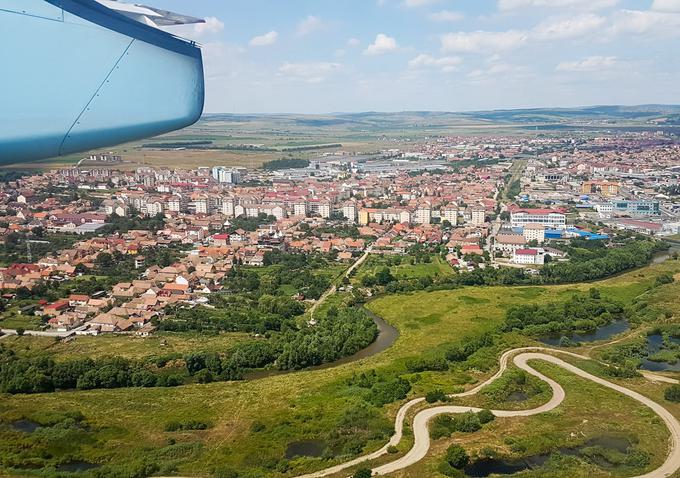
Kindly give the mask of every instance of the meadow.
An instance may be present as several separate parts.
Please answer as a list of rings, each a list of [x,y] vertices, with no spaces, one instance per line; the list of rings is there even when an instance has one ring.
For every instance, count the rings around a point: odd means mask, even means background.
[[[446,371],[409,372],[409,361],[440,355],[446,348],[496,330],[503,320],[505,310],[512,305],[561,300],[596,286],[603,295],[629,303],[639,296],[664,292],[675,284],[652,290],[657,276],[668,272],[680,274],[680,262],[670,261],[623,274],[597,283],[561,286],[464,288],[451,291],[423,292],[378,297],[366,306],[400,330],[400,337],[392,347],[375,356],[329,369],[289,373],[251,381],[187,385],[179,388],[126,389],[64,392],[38,395],[7,395],[0,397],[0,476],[50,476],[63,461],[80,461],[103,465],[99,472],[106,476],[135,476],[128,469],[149,466],[156,473],[226,477],[238,470],[240,477],[291,477],[343,461],[349,456],[380,448],[391,433],[393,419],[402,399],[381,406],[368,401],[366,389],[355,386],[356,376],[374,371],[381,377],[405,379],[410,385],[409,397],[416,397],[438,388],[451,393],[492,374],[499,354],[504,349],[535,343],[531,339],[514,333],[502,334],[492,347],[483,348],[465,362]],[[463,441],[474,454],[488,453],[490,447],[502,454],[542,452],[568,442],[572,431],[579,432],[581,440],[606,432],[620,432],[639,441],[638,447],[650,454],[650,467],[661,458],[653,444],[664,439],[664,429],[625,399],[539,362],[536,366],[561,382],[567,390],[567,402],[553,413],[525,420],[500,420],[474,435],[452,438]],[[22,419],[46,424],[45,413],[81,413],[86,424],[65,451],[42,453],[45,437],[17,431],[11,424]],[[320,458],[285,458],[289,444],[303,440],[314,440],[328,445]],[[443,439],[425,461],[394,476],[412,477],[429,476],[449,442]],[[74,354],[104,354],[108,346],[76,341]],[[594,470],[592,464],[579,464],[578,475],[548,474],[526,476],[610,476],[608,471]],[[123,345],[115,353],[157,353],[159,344],[140,342],[126,352]],[[624,381],[656,396],[664,392],[637,379]],[[172,424],[204,423],[205,430],[170,430]],[[497,437],[514,436],[525,446],[517,448]],[[208,346],[199,338],[187,347]],[[165,339],[175,347],[184,347],[169,336]],[[229,347],[230,339],[224,344],[216,342],[209,346]],[[43,466],[42,470],[28,469],[30,463]],[[16,467],[20,462],[27,468],[19,471]],[[89,471],[83,476],[95,476],[96,471]],[[17,338],[16,347],[25,338]]]

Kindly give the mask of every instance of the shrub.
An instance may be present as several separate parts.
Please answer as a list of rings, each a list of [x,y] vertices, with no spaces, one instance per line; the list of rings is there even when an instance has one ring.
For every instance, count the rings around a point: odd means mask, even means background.
[[[483,425],[495,420],[495,416],[490,410],[486,409],[477,413],[477,416],[481,424]]]
[[[446,462],[452,467],[458,469],[463,469],[470,463],[470,459],[464,448],[459,445],[452,445],[447,449],[446,456]]]
[[[259,421],[255,421],[251,426],[251,431],[255,433],[258,433],[263,431],[266,429],[266,425],[263,423]]]
[[[365,468],[361,468],[354,473],[353,478],[371,478],[372,476],[372,470],[370,469]]]
[[[164,430],[170,432],[179,431],[204,430],[210,428],[209,424],[205,422],[194,420],[188,420],[190,421],[179,422],[175,422],[175,421],[167,423]]]
[[[673,385],[671,386],[665,390],[664,394],[664,398],[668,401],[676,403],[680,402],[680,385]]]
[[[447,395],[441,390],[435,390],[427,393],[425,398],[428,403],[432,404],[438,402],[446,402],[448,399]]]

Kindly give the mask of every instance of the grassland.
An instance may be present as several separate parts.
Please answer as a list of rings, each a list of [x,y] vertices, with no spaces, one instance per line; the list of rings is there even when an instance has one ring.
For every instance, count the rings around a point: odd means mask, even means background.
[[[57,340],[49,337],[11,336],[4,339],[3,344],[15,350],[25,351],[34,354],[46,352],[57,360],[64,360],[89,357],[95,359],[110,356],[117,356],[133,359],[181,355],[192,352],[220,350],[227,351],[238,343],[249,339],[249,334],[230,333],[211,336],[187,333],[173,333],[166,332],[145,338],[120,335],[104,335],[99,337],[83,336],[76,336],[67,340]]]
[[[432,451],[423,463],[392,475],[396,478],[418,478],[424,476],[444,476],[437,473],[437,468],[445,453],[446,448],[453,443],[462,444],[473,458],[490,457],[519,458],[553,452],[560,448],[574,448],[594,438],[605,437],[619,437],[629,439],[635,450],[642,451],[650,457],[649,465],[629,468],[604,468],[575,457],[569,457],[563,462],[557,461],[551,462],[543,469],[521,473],[522,478],[576,478],[620,476],[629,476],[656,468],[664,461],[666,453],[665,447],[669,434],[662,422],[652,411],[629,398],[618,395],[605,388],[571,374],[556,366],[539,361],[535,361],[530,364],[539,371],[559,382],[566,391],[566,399],[558,408],[551,412],[527,418],[498,419],[477,432],[434,441]],[[624,382],[628,388],[633,381],[637,386],[644,387],[646,382],[640,380]],[[652,395],[658,395],[657,385]]]
[[[293,373],[247,382],[193,385],[172,389],[133,389],[84,391],[26,396],[3,396],[0,400],[0,424],[20,419],[35,419],[46,410],[79,411],[85,416],[92,438],[70,451],[74,459],[97,463],[124,463],[142,460],[155,460],[182,444],[192,451],[170,460],[183,475],[219,476],[227,467],[238,470],[261,470],[245,476],[292,476],[343,461],[343,457],[283,459],[288,443],[304,439],[332,440],[334,431],[346,430],[347,422],[376,431],[368,439],[365,450],[378,448],[384,443],[399,403],[394,403],[381,408],[365,407],[357,389],[347,384],[353,374],[375,370],[382,374],[397,373],[411,380],[413,388],[409,396],[419,396],[436,388],[451,391],[488,376],[495,365],[500,349],[532,343],[527,338],[507,333],[496,348],[475,356],[472,369],[407,375],[405,365],[409,359],[432,355],[447,346],[495,329],[501,322],[506,308],[515,304],[558,300],[594,286],[604,295],[628,302],[649,289],[658,275],[665,272],[680,273],[680,262],[672,261],[635,271],[595,284],[547,287],[512,287],[466,288],[452,291],[426,292],[380,297],[367,306],[398,328],[401,334],[394,346],[378,355],[331,369]],[[493,437],[513,435],[527,443],[527,451],[566,442],[572,430],[583,431],[588,436],[605,431],[604,426],[621,426],[626,434],[640,436],[641,448],[655,444],[639,431],[643,424],[654,437],[663,436],[653,423],[624,398],[604,391],[545,365],[545,371],[567,387],[569,414],[561,408],[552,414],[521,421],[497,421],[493,436],[469,436],[472,451],[491,445],[505,451],[509,445]],[[6,425],[0,425],[0,449],[5,454],[15,451],[23,436]],[[426,477],[447,444],[442,442],[428,460],[399,476]],[[169,421],[202,421],[211,425],[207,431],[165,432]],[[104,353],[86,342],[80,353]],[[146,342],[139,342],[128,354],[142,353],[136,347],[146,348]],[[159,347],[149,342],[149,353],[156,353]],[[349,433],[364,433],[364,428]]]
[[[391,272],[396,278],[401,279],[441,276],[445,276],[453,274],[453,269],[446,261],[439,256],[435,255],[431,257],[431,262],[424,262],[414,263],[415,259],[406,257],[398,264],[392,264],[393,258],[375,255],[371,255],[365,264],[358,271],[356,278],[360,280],[362,277],[375,274],[378,270],[384,267],[389,267]]]

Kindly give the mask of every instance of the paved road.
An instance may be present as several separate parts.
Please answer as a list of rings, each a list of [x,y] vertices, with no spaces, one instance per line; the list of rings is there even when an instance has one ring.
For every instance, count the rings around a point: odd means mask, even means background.
[[[621,393],[647,406],[663,420],[670,432],[669,453],[663,465],[655,470],[635,478],[665,478],[680,469],[680,423],[673,415],[660,405],[639,393],[592,375],[558,358],[543,352],[558,353],[582,359],[588,358],[573,353],[545,348],[526,348],[508,351],[501,356],[499,370],[493,377],[469,391],[451,397],[471,396],[477,393],[484,387],[498,379],[507,369],[510,358],[514,356],[514,362],[517,367],[546,382],[551,387],[553,394],[550,401],[534,409],[521,411],[510,411],[496,410],[492,412],[498,417],[525,417],[540,414],[552,410],[561,404],[565,397],[565,392],[558,383],[535,370],[527,363],[531,360],[542,360],[559,366],[576,375]],[[413,423],[414,445],[406,455],[390,463],[378,467],[373,470],[375,476],[385,475],[414,465],[426,456],[430,447],[430,440],[428,426],[429,421],[438,415],[462,413],[480,410],[475,408],[455,406],[443,406],[423,410],[415,415]],[[321,471],[301,476],[297,478],[320,478],[335,474],[361,463],[373,460],[387,454],[387,448],[399,443],[402,439],[404,423],[407,415],[416,405],[423,403],[425,399],[421,398],[410,401],[399,410],[395,423],[395,433],[387,445],[374,453],[356,459]],[[660,379],[658,375],[648,374],[650,379]]]
[[[69,337],[73,335],[78,331],[84,330],[88,325],[84,325],[64,332],[50,330],[46,331],[25,330],[22,335],[30,336],[45,337],[60,338],[64,338]],[[17,330],[13,329],[0,329],[0,333],[1,332],[6,335],[18,335]]]
[[[320,298],[314,303],[310,310],[310,317],[313,319],[314,314],[317,309],[328,297],[336,292],[337,287],[334,283],[328,290],[324,292]],[[356,261],[345,271],[344,276],[345,277],[349,278],[353,271],[360,267],[363,263],[368,257],[372,251],[372,247],[369,247],[360,258]]]

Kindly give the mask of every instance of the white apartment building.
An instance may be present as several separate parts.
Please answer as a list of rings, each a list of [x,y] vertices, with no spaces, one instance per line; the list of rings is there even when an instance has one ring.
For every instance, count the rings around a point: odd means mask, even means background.
[[[440,214],[442,222],[445,220],[450,222],[452,226],[458,226],[458,216],[459,212],[458,207],[454,206],[447,206],[442,208]]]
[[[527,224],[523,229],[523,235],[527,242],[532,242],[530,241],[536,240],[538,244],[543,244],[545,241],[545,226],[541,224]]]
[[[471,216],[471,223],[476,226],[481,226],[485,224],[486,220],[486,212],[485,208],[481,207],[475,207],[470,210]]]
[[[212,167],[212,177],[220,183],[227,184],[239,184],[241,181],[241,173],[237,170],[229,169],[220,165],[219,167]]]
[[[414,215],[414,219],[413,219],[416,224],[431,224],[432,220],[432,211],[429,205],[427,206],[419,206],[416,210]]]
[[[357,218],[357,211],[356,204],[354,203],[348,202],[350,203],[346,203],[343,205],[342,212],[343,216],[351,222],[356,222]]]
[[[516,210],[511,213],[511,226],[514,228],[523,228],[530,224],[538,224],[546,227],[562,229],[566,227],[566,215],[559,212],[547,209],[528,209],[524,210]]]

